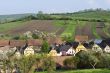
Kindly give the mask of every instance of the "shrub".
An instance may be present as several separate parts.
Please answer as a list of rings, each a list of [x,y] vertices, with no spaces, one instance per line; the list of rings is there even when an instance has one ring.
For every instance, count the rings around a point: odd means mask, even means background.
[[[63,63],[64,63],[64,67],[67,69],[76,69],[77,67],[77,65],[79,61],[78,57],[71,57],[73,58],[69,58],[65,59]]]

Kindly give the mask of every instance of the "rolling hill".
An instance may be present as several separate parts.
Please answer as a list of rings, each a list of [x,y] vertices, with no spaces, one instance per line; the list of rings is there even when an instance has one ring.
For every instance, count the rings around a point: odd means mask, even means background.
[[[57,17],[61,18],[66,16],[71,18],[74,20],[60,20],[56,19],[50,20],[34,20],[20,21],[13,22],[0,24],[0,34],[10,34],[8,35],[12,34],[14,35],[18,34],[22,34],[28,31],[32,31],[37,30],[49,33],[54,33],[59,36],[70,36],[75,37],[77,35],[86,35],[90,38],[88,39],[92,39],[99,38],[97,39],[103,38],[101,39],[110,38],[110,23],[109,21],[105,22],[89,21],[91,19],[98,19],[105,20],[105,19],[109,20],[110,18],[110,11],[100,10],[90,11],[90,10],[88,11],[82,11],[73,13],[57,14],[51,14],[51,16],[53,16],[57,18]],[[9,15],[3,16],[3,15],[0,17],[1,19],[6,18],[11,18],[15,19],[22,18],[26,16],[32,15],[36,15],[34,14],[19,14],[15,15]],[[78,20],[80,21],[78,21],[73,19],[87,19],[87,21]],[[99,26],[102,25],[106,25],[102,28],[97,28],[98,24]]]

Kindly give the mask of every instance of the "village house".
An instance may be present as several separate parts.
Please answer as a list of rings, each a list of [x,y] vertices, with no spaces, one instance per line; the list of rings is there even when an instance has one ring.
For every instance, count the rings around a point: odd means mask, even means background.
[[[0,40],[0,47],[9,46],[9,40]]]
[[[31,40],[27,40],[28,47],[31,47],[32,45],[32,47],[35,52],[36,53],[37,53],[41,52],[41,48],[43,43],[43,40],[39,39],[29,39]]]
[[[106,39],[104,40],[103,40],[106,45],[110,46],[110,39]]]
[[[24,55],[27,56],[34,55],[34,51],[33,46],[28,46],[24,51]]]
[[[60,45],[64,43],[62,40],[62,38],[56,37],[58,38],[55,37],[53,38],[47,38],[47,42],[51,45],[56,44],[56,45]]]
[[[15,54],[15,56],[19,57],[24,54],[24,51],[27,46],[26,43],[26,41],[22,40],[10,40],[10,46],[11,48],[16,49]]]
[[[61,56],[61,55],[57,53],[56,49],[52,48],[49,53],[48,56],[54,56],[52,57],[57,56]]]
[[[84,43],[82,43],[84,47],[88,50],[91,50],[92,49],[92,45],[90,43],[86,42]]]
[[[102,49],[100,48],[101,47],[96,44],[94,44],[92,48],[93,51],[98,52],[102,52]]]
[[[63,45],[58,49],[60,49],[60,53],[62,56],[73,55],[75,56],[76,53],[72,46],[68,45]]]
[[[80,42],[78,46],[76,49],[76,53],[80,52],[81,51],[87,51],[87,50],[84,46],[84,44],[83,46]]]
[[[80,43],[88,41],[89,37],[85,35],[76,35],[75,37],[75,41],[77,42],[81,42]]]
[[[108,45],[104,48],[104,52],[109,53],[110,53],[110,47]]]
[[[0,40],[0,54],[7,56],[5,55],[10,52],[12,53],[16,50],[11,48],[10,48],[9,44],[9,40]]]

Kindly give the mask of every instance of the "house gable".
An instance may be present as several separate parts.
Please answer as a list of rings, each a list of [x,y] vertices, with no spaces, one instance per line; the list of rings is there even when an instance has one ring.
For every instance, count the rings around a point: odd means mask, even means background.
[[[68,56],[69,55],[74,55],[74,57],[76,53],[74,49],[72,47],[66,52]]]
[[[85,51],[87,51],[87,49],[81,44],[80,43],[76,49],[76,53],[77,53],[82,50]]]
[[[109,53],[110,53],[110,47],[108,45],[104,48],[104,52]]]
[[[98,52],[102,52],[102,49],[96,44],[94,44],[92,48],[92,50]]]
[[[29,46],[24,50],[24,54],[25,56],[34,55],[34,53],[33,46]]]
[[[51,56],[57,56],[57,51],[54,49],[52,49],[49,53],[48,55]]]

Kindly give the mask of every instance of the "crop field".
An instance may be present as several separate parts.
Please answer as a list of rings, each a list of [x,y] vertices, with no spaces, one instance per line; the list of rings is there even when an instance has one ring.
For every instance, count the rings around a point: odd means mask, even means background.
[[[0,24],[0,33],[7,33],[5,32],[12,30],[10,29],[14,29],[18,27],[19,28],[25,25],[24,23],[26,22],[18,21],[16,22],[6,23],[4,24]]]
[[[98,33],[98,35],[102,38],[108,38],[108,34],[107,36],[106,34],[103,30],[102,28],[96,28],[96,33]],[[102,23],[96,23],[96,25],[99,24],[97,25],[102,24],[104,23]]]
[[[13,34],[13,35],[17,34],[21,34],[26,32],[28,31],[32,31],[37,30],[49,33],[54,33],[59,36],[70,36],[75,37],[77,35],[85,35],[89,37],[89,39],[94,39],[98,38],[96,39],[103,38],[101,39],[109,38],[110,36],[110,23],[95,22],[83,21],[66,20],[32,20],[30,21],[24,21],[26,22],[20,21],[14,22],[2,24],[0,24],[0,33],[9,34]],[[102,25],[100,24],[105,24],[105,27],[101,28],[97,28],[96,26],[98,25]]]

